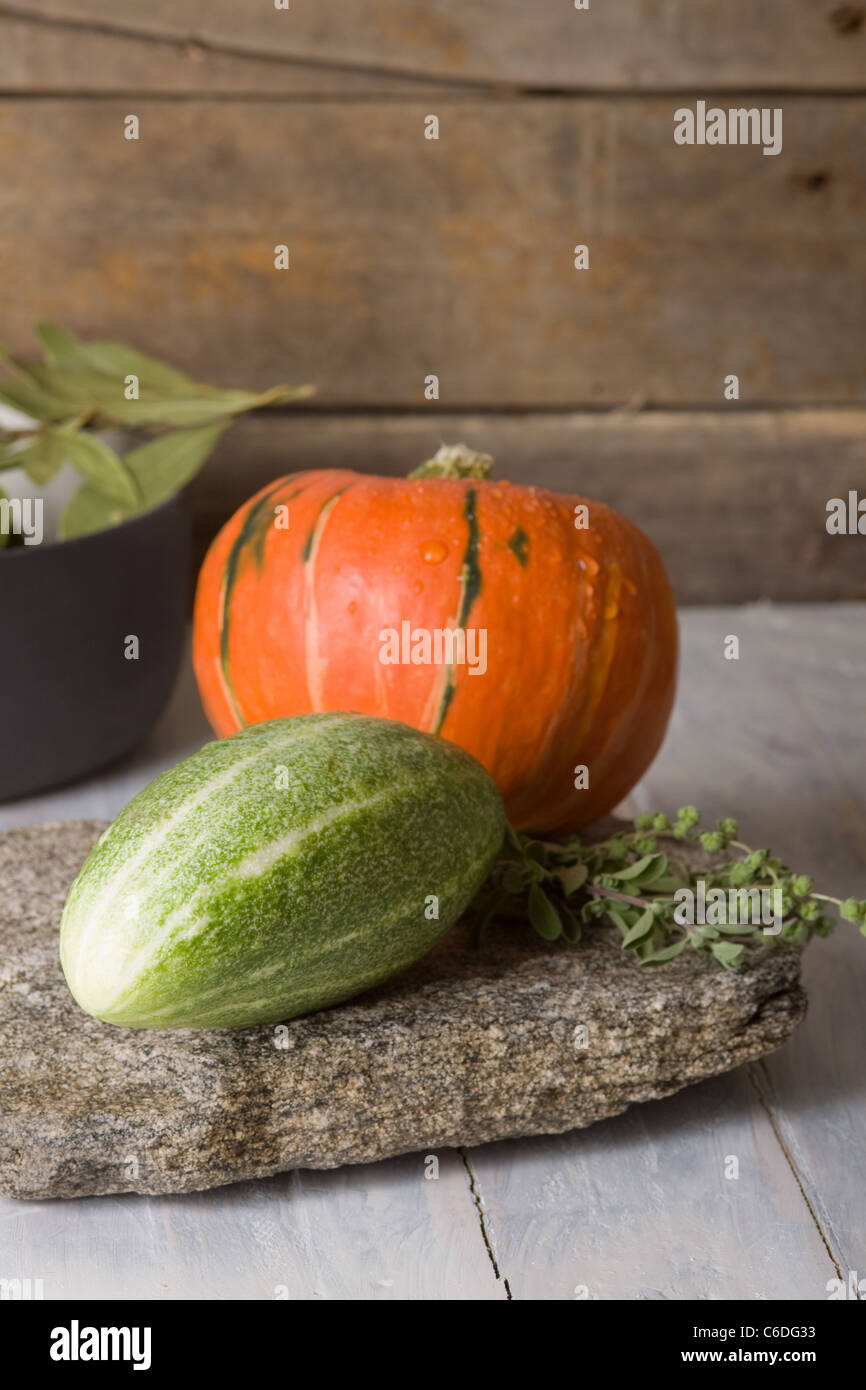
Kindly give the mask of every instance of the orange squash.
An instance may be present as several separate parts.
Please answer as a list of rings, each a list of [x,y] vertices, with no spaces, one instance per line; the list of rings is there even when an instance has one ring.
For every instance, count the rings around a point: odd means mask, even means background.
[[[612,809],[643,774],[662,741],[672,705],[676,679],[677,630],[671,589],[659,555],[642,531],[601,503],[490,479],[490,458],[458,446],[446,449],[405,480],[328,469],[291,474],[263,489],[240,508],[213,541],[200,575],[195,603],[194,664],[205,711],[218,735],[228,735],[245,725],[311,711],[359,711],[434,731],[469,750],[496,779],[512,824],[544,833],[574,830]]]

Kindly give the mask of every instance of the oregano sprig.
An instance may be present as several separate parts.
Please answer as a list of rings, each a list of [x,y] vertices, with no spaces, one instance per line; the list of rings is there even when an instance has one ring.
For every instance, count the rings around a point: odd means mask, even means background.
[[[721,966],[733,969],[749,950],[771,949],[783,944],[801,946],[814,935],[828,936],[839,919],[856,924],[866,936],[866,900],[836,898],[815,891],[812,878],[792,871],[767,849],[752,849],[738,839],[738,824],[731,818],[719,819],[714,829],[703,828],[695,806],[681,808],[672,822],[662,812],[637,815],[630,830],[618,831],[603,840],[585,841],[576,835],[561,843],[540,840],[508,829],[503,853],[471,908],[470,917],[480,935],[495,917],[527,918],[537,933],[547,940],[579,941],[584,928],[594,923],[611,925],[620,933],[621,945],[643,965],[663,965],[688,947],[710,953]],[[682,889],[696,893],[699,879],[706,889],[777,891],[782,917],[778,932],[767,933],[761,921],[676,922],[674,914]],[[688,864],[679,846],[705,851],[706,863],[700,867]],[[828,915],[823,905],[835,908],[836,916]]]

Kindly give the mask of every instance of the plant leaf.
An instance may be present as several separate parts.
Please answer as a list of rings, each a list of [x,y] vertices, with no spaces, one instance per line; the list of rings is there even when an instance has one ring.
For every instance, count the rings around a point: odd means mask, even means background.
[[[89,366],[122,385],[128,375],[135,375],[138,379],[141,390],[164,396],[192,396],[200,392],[206,394],[210,388],[196,382],[182,371],[146,354],[119,343],[107,341],[93,341],[82,344],[85,358]]]
[[[42,430],[35,434],[13,457],[16,464],[24,468],[32,481],[38,486],[43,486],[52,480],[60,470],[67,458],[66,436],[59,430]]]
[[[42,321],[35,324],[35,332],[42,346],[45,362],[51,366],[67,367],[72,369],[86,364],[87,360],[84,345],[68,330],[47,321]]]
[[[629,929],[622,942],[623,948],[628,948],[643,940],[652,930],[655,920],[652,908],[648,908],[641,913],[633,926]]]
[[[3,377],[0,381],[0,401],[32,418],[48,422],[58,421],[68,417],[69,413],[68,405],[45,391],[33,381]]]
[[[716,960],[729,969],[735,967],[743,953],[744,945],[723,941],[717,941],[711,947],[711,951]]]
[[[656,882],[664,876],[666,872],[668,862],[666,854],[660,852],[654,860],[640,875],[640,881],[641,887],[655,886]]]
[[[671,875],[665,875],[651,880],[650,885],[654,894],[669,896],[681,889],[691,889],[692,885],[689,880]],[[647,880],[642,880],[642,884],[646,884]]]
[[[122,397],[103,409],[103,413],[123,424],[132,425],[162,424],[180,427],[190,427],[233,417],[279,400],[300,399],[309,394],[308,388],[275,388],[276,392],[286,392],[276,397],[273,392],[257,394],[238,390],[212,391],[196,396],[154,399],[147,397],[137,400],[127,400]]]
[[[626,935],[629,929],[629,924],[624,917],[619,909],[609,905],[606,909],[605,915],[622,934]]]
[[[556,869],[555,874],[562,887],[563,892],[568,898],[581,887],[588,877],[588,867],[584,862]]]
[[[210,454],[230,422],[226,421],[194,429],[179,431],[161,437],[133,449],[125,458],[125,463],[138,484],[145,506],[150,508],[179,491],[198,471]]]
[[[559,915],[554,905],[537,883],[532,883],[529,888],[528,905],[530,921],[536,932],[546,940],[556,940],[562,933],[562,923]]]
[[[82,341],[70,332],[50,322],[44,321],[36,324],[36,332],[42,345],[46,362],[49,366],[63,368],[73,372],[93,373],[110,380],[121,390],[127,376],[134,375],[138,378],[140,387],[164,395],[191,395],[199,391],[206,392],[208,388],[197,384],[189,376],[161,361],[120,343],[105,341]]]
[[[58,530],[60,539],[65,540],[107,529],[124,521],[134,514],[85,483],[71,498],[61,518]]]
[[[69,432],[65,437],[65,456],[92,488],[127,511],[134,511],[140,508],[142,500],[137,482],[119,457],[101,440],[91,434]]]
[[[582,930],[580,921],[566,903],[558,903],[557,909],[562,922],[562,933],[565,939],[571,944],[576,944],[581,940]]]
[[[519,863],[513,861],[508,863],[502,875],[502,887],[507,893],[516,895],[522,892],[526,885],[526,881],[523,868]]]
[[[611,874],[612,877],[620,881],[629,881],[639,877],[658,856],[657,854],[651,854],[642,857],[627,867]]]
[[[18,458],[22,450],[22,445],[23,441],[16,440],[0,441],[0,470],[19,467]]]
[[[661,964],[671,960],[680,954],[687,944],[687,938],[683,937],[679,940],[652,953],[641,958],[639,964],[644,965]]]

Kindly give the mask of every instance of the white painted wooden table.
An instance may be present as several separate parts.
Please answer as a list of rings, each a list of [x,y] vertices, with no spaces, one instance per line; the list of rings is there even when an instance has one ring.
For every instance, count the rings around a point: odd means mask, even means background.
[[[502,1143],[460,1154],[440,1152],[438,1180],[425,1180],[424,1154],[326,1173],[303,1172],[192,1196],[22,1203],[0,1200],[0,1276],[43,1278],[45,1298],[538,1299],[825,1299],[827,1281],[854,1269],[866,1278],[866,941],[842,926],[830,941],[811,945],[805,965],[810,1014],[790,1045],[768,1059],[592,1128],[555,1138]],[[746,842],[768,846],[837,895],[866,896],[866,605],[755,607],[691,610],[682,614],[683,658],[679,700],[665,748],[632,801],[640,809],[697,804],[707,819],[735,814]],[[209,735],[187,671],[161,724],[144,748],[87,784],[0,808],[0,828],[61,818],[111,817],[148,779],[202,743]],[[723,638],[740,636],[740,662],[723,660]],[[727,1156],[739,1159],[739,1179],[724,1176]]]

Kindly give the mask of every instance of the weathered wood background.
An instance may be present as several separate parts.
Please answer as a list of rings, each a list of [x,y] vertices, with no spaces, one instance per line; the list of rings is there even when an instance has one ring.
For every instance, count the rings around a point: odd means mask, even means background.
[[[825,534],[826,499],[866,485],[866,4],[802,1],[625,0],[579,12],[563,0],[293,0],[286,12],[263,0],[23,0],[0,7],[0,273],[3,339],[20,352],[32,347],[31,321],[50,316],[83,333],[123,337],[217,383],[263,387],[282,380],[316,383],[313,406],[237,426],[194,487],[201,544],[252,489],[283,469],[334,464],[402,471],[447,439],[463,438],[498,455],[503,475],[603,497],[641,523],[663,549],[681,601],[866,596],[866,540]],[[680,147],[673,143],[673,111],[702,97],[723,105],[783,108],[783,153],[768,159],[758,147]],[[274,245],[290,246],[291,269],[274,270]],[[575,244],[590,246],[590,270],[573,269]],[[127,114],[140,117],[141,140],[122,138]],[[740,400],[724,401],[724,376],[739,376]],[[423,138],[426,115],[439,116],[439,141]],[[440,378],[440,400],[424,400],[429,373]]]

